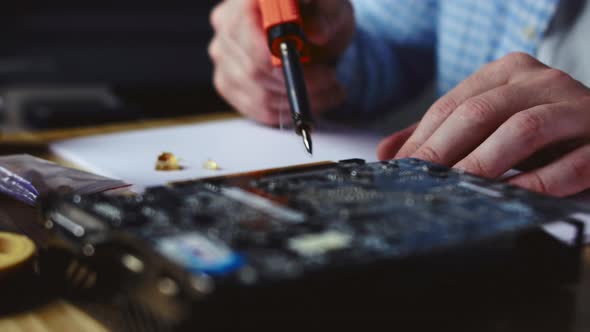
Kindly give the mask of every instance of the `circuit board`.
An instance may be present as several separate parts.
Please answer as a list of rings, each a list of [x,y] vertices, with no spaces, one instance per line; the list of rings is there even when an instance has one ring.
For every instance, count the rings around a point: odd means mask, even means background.
[[[168,281],[199,301],[235,289],[281,284],[332,272],[331,278],[339,278],[332,271],[360,270],[370,266],[390,266],[413,257],[426,257],[451,250],[458,252],[500,239],[515,239],[528,232],[538,231],[541,225],[560,220],[573,220],[576,213],[589,214],[588,210],[570,201],[538,195],[504,183],[485,179],[417,159],[408,159],[369,163],[354,159],[329,164],[278,170],[186,182],[151,188],[141,195],[126,196],[96,195],[56,195],[49,198],[42,211],[44,225],[54,231],[55,242],[80,256],[99,256],[101,248],[121,247],[117,257],[123,257],[123,268],[138,273],[157,265],[158,272],[150,275],[166,274]],[[121,261],[109,255],[106,260]]]

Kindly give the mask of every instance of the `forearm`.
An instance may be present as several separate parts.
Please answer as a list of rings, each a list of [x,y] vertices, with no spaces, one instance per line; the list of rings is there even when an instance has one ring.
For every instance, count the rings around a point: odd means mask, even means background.
[[[377,113],[388,110],[418,94],[427,83],[434,77],[434,54],[432,49],[407,47],[390,43],[380,42],[378,37],[360,32],[358,36],[342,58],[338,68],[338,77],[347,92],[346,104],[339,111],[352,115],[360,116]]]
[[[347,92],[347,102],[338,112],[359,116],[363,116],[390,109],[396,105],[409,99],[421,91],[424,86],[433,79],[435,62],[434,55],[435,38],[434,27],[436,13],[433,1],[396,1],[376,0],[369,2],[359,0],[355,5],[355,14],[357,21],[356,33],[352,43],[341,59],[338,68],[338,75]]]

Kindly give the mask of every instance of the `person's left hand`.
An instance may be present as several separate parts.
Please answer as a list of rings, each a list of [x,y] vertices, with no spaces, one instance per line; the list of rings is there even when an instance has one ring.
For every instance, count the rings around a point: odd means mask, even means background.
[[[499,177],[511,169],[518,169],[524,172],[507,180],[511,183],[534,191],[557,196],[568,196],[590,188],[590,89],[563,72],[546,66],[529,55],[522,53],[512,53],[482,68],[432,105],[419,123],[384,139],[379,146],[378,155],[380,159],[412,157],[459,168],[474,174],[491,178]]]

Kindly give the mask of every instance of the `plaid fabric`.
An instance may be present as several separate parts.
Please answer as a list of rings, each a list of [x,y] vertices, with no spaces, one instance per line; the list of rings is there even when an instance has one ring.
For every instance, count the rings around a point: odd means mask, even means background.
[[[339,77],[349,92],[348,109],[357,112],[372,112],[390,108],[397,103],[406,100],[420,91],[429,82],[435,78],[439,95],[444,94],[483,65],[514,51],[521,51],[534,55],[559,4],[559,0],[369,0],[352,0],[358,29],[353,43],[343,56],[338,69]]]

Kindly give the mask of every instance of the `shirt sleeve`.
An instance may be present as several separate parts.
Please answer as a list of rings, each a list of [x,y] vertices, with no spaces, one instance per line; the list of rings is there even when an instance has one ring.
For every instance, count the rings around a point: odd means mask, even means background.
[[[433,79],[435,71],[435,60],[437,5],[436,0],[352,0],[357,26],[355,36],[350,46],[343,55],[338,65],[338,78],[347,91],[346,105],[338,113],[353,116],[367,117],[378,112],[390,109],[397,104],[407,100],[422,90],[426,84]]]

